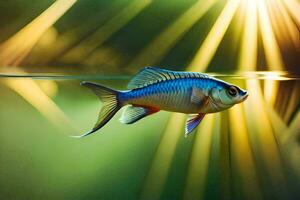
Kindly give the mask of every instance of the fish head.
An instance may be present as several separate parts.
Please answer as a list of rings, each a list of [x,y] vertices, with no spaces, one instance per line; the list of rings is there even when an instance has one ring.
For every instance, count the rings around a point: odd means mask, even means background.
[[[240,103],[246,100],[248,96],[248,92],[247,91],[242,89],[237,86],[229,84],[225,84],[221,86],[216,88],[213,88],[210,95],[213,102],[218,109],[218,111],[227,109],[238,103]]]
[[[246,100],[248,96],[248,92],[247,91],[242,89],[237,86],[233,85],[226,85],[226,86],[219,89],[219,100],[225,105],[233,105],[239,103],[240,103]]]

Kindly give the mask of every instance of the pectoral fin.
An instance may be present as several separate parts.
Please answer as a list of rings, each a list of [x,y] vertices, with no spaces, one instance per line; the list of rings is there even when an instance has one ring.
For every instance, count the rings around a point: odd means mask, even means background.
[[[199,124],[204,117],[205,115],[205,113],[198,113],[200,114],[193,115],[189,115],[186,122],[185,134],[186,138]]]
[[[209,99],[207,95],[203,94],[205,93],[199,89],[195,87],[192,90],[191,98],[191,102],[198,105],[205,105],[207,103],[208,99]]]
[[[159,111],[159,109],[144,107],[140,107],[129,105],[131,106],[127,106],[123,112],[121,118],[120,117],[120,122],[126,124],[130,124],[134,123],[139,120],[149,115]]]

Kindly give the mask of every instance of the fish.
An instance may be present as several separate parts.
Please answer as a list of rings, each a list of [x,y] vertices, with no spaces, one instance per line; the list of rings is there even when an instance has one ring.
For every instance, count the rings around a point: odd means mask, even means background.
[[[203,73],[179,71],[174,71],[153,67],[145,67],[134,76],[130,81],[128,85],[128,90],[120,91],[98,84],[90,82],[81,82],[81,85],[91,89],[99,98],[102,103],[102,108],[99,114],[98,119],[94,127],[88,132],[77,137],[84,137],[96,132],[106,124],[122,107],[126,106],[120,118],[120,122],[126,124],[132,124],[146,117],[162,110],[172,112],[184,113],[188,115],[185,127],[185,137],[194,131],[206,114],[220,112],[246,100],[248,96],[248,92],[242,89],[237,86]]]

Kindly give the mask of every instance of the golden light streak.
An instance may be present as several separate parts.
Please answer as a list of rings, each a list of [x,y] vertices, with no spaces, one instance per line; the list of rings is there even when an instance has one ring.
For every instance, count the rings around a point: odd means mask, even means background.
[[[300,89],[300,83],[295,83],[295,85],[294,85],[290,96],[289,97],[288,105],[285,111],[284,117],[283,118],[286,123],[290,118],[290,116],[291,116],[293,112],[296,108],[299,102],[300,98],[300,92],[299,87]]]
[[[190,7],[189,9],[180,16],[169,26],[160,34],[149,43],[149,45],[144,48],[130,63],[126,68],[135,68],[140,66],[151,65],[159,62],[176,43],[194,24],[204,16],[207,12],[216,2],[215,0],[207,1],[198,0],[195,4]]]
[[[239,150],[236,152],[244,152],[246,155],[242,158],[238,158],[241,154],[237,154],[237,161],[239,164],[239,169],[243,169],[247,168],[247,165],[243,166],[247,160],[253,168],[254,162],[259,164],[257,173],[263,169],[268,173],[269,182],[273,190],[280,189],[282,193],[281,196],[286,196],[287,190],[285,183],[285,178],[282,172],[283,168],[280,157],[280,152],[277,146],[272,127],[265,109],[267,109],[263,99],[261,89],[259,84],[259,80],[253,80],[249,79],[246,83],[247,89],[250,95],[248,99],[243,104],[246,112],[246,121],[249,139],[242,133],[247,133],[246,127],[244,127],[244,123],[239,121],[244,119],[240,105],[236,105],[229,110],[230,114],[231,120],[239,120],[238,124],[231,122],[235,126],[232,126],[232,138],[234,143],[233,147],[239,146]],[[242,41],[242,47],[238,67],[239,69],[252,71],[256,70],[257,62],[257,23],[256,10],[259,9],[259,17],[261,29],[263,25],[267,29],[266,33],[270,33],[274,40],[270,40],[269,35],[264,33],[263,38],[264,42],[264,46],[271,47],[276,43],[271,27],[266,15],[267,15],[265,8],[261,6],[261,1],[255,1],[249,0],[244,32],[244,35]],[[256,178],[255,174],[249,175],[250,169],[243,171],[242,179],[250,175],[253,182],[258,181],[260,174]],[[272,119],[276,120],[275,112],[269,104],[268,113],[272,115]],[[251,191],[252,187],[244,186],[248,195],[251,195]],[[281,129],[285,123],[276,125]],[[276,78],[273,72],[269,78]],[[259,188],[256,188],[252,192],[256,194]],[[281,66],[281,60],[277,56],[277,59]],[[252,155],[255,161],[251,159]],[[262,187],[270,187],[265,185]],[[269,54],[269,61],[271,55]],[[251,148],[253,151],[253,156],[252,154]]]
[[[265,107],[269,117],[270,121],[272,124],[274,132],[276,135],[277,141],[281,144],[283,139],[284,135],[283,135],[286,130],[287,130],[287,126],[284,122],[280,117],[276,111],[268,104],[264,104]]]
[[[242,151],[244,156],[245,153],[245,161],[241,162],[242,157],[240,159],[238,152],[236,155],[237,168],[243,175],[239,176],[242,178],[247,177],[254,182],[257,182],[254,170],[254,162],[252,159],[251,151],[251,147],[249,143],[248,138],[245,134],[247,130],[243,123],[239,122],[237,123],[233,122],[238,119],[241,120],[243,119],[242,113],[242,109],[240,105],[236,105],[229,110],[230,114],[230,118],[231,124],[234,124],[231,131],[232,133],[232,144],[238,149],[233,151],[232,153]],[[257,12],[256,1],[248,0],[245,20],[245,24],[243,33],[241,51],[238,64],[238,69],[246,71],[251,71],[256,69],[257,61]],[[246,193],[250,193],[252,188],[246,188],[244,181],[243,188]],[[244,170],[243,162],[248,164],[245,169],[250,168],[253,174],[249,174],[249,170]],[[255,189],[254,189],[254,191],[260,191]],[[239,142],[235,141],[239,140]]]
[[[117,12],[121,9],[120,6],[121,6],[119,1],[112,1],[110,5],[106,8],[100,12],[95,13],[94,15],[88,18],[88,20],[81,20],[78,25],[65,31],[58,35],[55,42],[49,47],[48,47],[46,56],[41,62],[39,59],[39,63],[43,64],[48,63],[52,61],[58,59],[59,61],[60,56],[63,56],[65,52],[66,52],[74,46],[84,38],[94,27],[98,27],[98,26],[112,17]],[[42,51],[38,53],[41,54],[45,55],[45,51]]]
[[[257,66],[257,12],[256,1],[251,0],[247,0],[247,7],[245,20],[245,24],[244,28],[242,41],[241,52],[239,59],[238,65],[238,69],[246,71],[254,71],[256,66]]]
[[[209,114],[203,120],[199,126],[198,130],[195,137],[196,137],[194,142],[190,160],[188,166],[189,166],[186,181],[185,187],[183,195],[183,199],[203,199],[204,195],[205,186],[209,164],[211,146],[212,136],[214,134],[213,130],[214,120],[215,115]],[[217,114],[219,118],[220,118],[220,114]],[[218,122],[217,126],[221,126]]]
[[[242,0],[238,8],[237,9],[235,16],[232,21],[232,23],[234,31],[232,34],[232,43],[237,44],[240,42],[240,37],[242,33],[244,27],[245,21],[245,13],[246,13],[248,8],[247,7],[247,0]]]
[[[248,99],[244,103],[246,111],[246,117],[250,135],[251,143],[253,147],[254,155],[256,158],[256,162],[260,164],[266,173],[269,180],[268,181],[271,185],[272,189],[278,191],[280,188],[280,192],[276,193],[276,195],[281,195],[282,198],[288,196],[286,182],[285,177],[283,173],[283,168],[280,157],[280,152],[277,145],[270,122],[264,106],[264,101],[262,95],[261,89],[258,80],[247,80],[247,89],[250,95]]]
[[[80,61],[84,60],[88,56],[98,47],[102,44],[114,34],[122,28],[148,6],[153,1],[151,0],[137,0],[133,1],[125,8],[118,14],[106,23],[94,33],[89,37],[83,41],[76,47],[71,50],[62,58],[63,60]]]
[[[258,10],[259,16],[259,23],[261,31],[262,39],[265,52],[268,65],[271,70],[277,70],[279,71],[284,69],[284,67],[282,59],[279,48],[274,35],[269,17],[266,8],[264,1],[257,1]]]
[[[35,19],[21,30],[13,36],[0,45],[0,64],[3,66],[15,66],[20,64],[23,60],[29,53],[37,42],[42,36],[66,11],[70,9],[73,4],[77,1],[75,0],[58,0],[51,5],[51,6]],[[13,90],[25,99],[29,103],[34,107],[51,122],[55,125],[66,130],[66,128],[72,128],[68,130],[74,130],[69,120],[53,101],[49,98],[33,80],[27,79],[18,79],[14,80],[8,79],[3,82]],[[51,84],[52,92],[55,90],[55,84]]]
[[[296,115],[290,124],[289,129],[284,132],[283,136],[284,136],[282,141],[285,148],[284,149],[285,156],[287,157],[290,165],[293,170],[293,171],[297,177],[298,178],[300,178],[300,170],[299,172],[300,164],[300,156],[299,158],[300,150],[299,140],[300,136],[300,111],[298,111]]]
[[[217,20],[211,29],[211,30],[204,41],[194,58],[191,62],[188,68],[189,71],[205,71],[205,70],[209,64],[215,53],[227,29],[239,5],[240,1],[241,0],[230,0],[226,5],[219,16]]]
[[[22,61],[28,54],[46,30],[50,27],[76,2],[76,0],[58,0],[53,4],[39,16],[17,33],[6,41],[0,46],[0,65],[5,66],[15,66],[19,65]]]
[[[5,84],[10,88],[17,93],[35,108],[47,119],[51,122],[58,127],[63,128],[63,130],[70,128],[69,131],[73,131],[75,130],[72,124],[68,118],[60,109],[41,89],[32,79],[6,79],[8,80],[4,80],[4,84]]]
[[[286,142],[290,140],[297,140],[297,137],[300,137],[300,111],[298,111],[296,115],[290,124],[290,125],[286,133],[284,133],[284,137],[283,142]]]
[[[257,1],[258,10],[259,16],[259,21],[261,32],[264,49],[268,66],[271,70],[283,70],[284,66],[279,48],[274,35],[269,17],[267,11],[264,1]],[[276,104],[275,103],[277,93],[278,89],[278,82],[270,80],[266,80],[265,83],[264,93],[265,95],[266,101],[272,105]]]
[[[295,0],[283,0],[284,3],[290,12],[291,14],[294,18],[298,26],[299,28],[300,26],[300,11],[299,13],[300,7],[300,3]]]
[[[162,141],[159,145],[158,150],[155,156],[154,162],[152,164],[142,191],[141,199],[159,199],[165,182],[175,149],[177,143],[179,138],[182,131],[181,127],[182,127],[186,118],[179,118],[180,114],[172,114],[171,118],[167,126],[167,130],[164,134]],[[240,0],[230,0],[226,5],[207,37],[196,56],[198,62],[200,58],[202,62],[198,66],[189,67],[189,70],[200,71],[206,69],[211,59],[220,43],[239,4]],[[169,144],[168,149],[165,149],[167,145],[165,145],[168,141],[172,142],[171,149]],[[214,45],[214,48],[208,48],[208,45]],[[169,155],[165,158],[163,157],[165,154]],[[208,57],[206,51],[209,51],[209,55]],[[177,125],[174,129],[175,123]],[[162,167],[160,163],[163,163]]]
[[[184,135],[183,128],[186,117],[184,114],[178,113],[174,113],[171,117],[164,133],[161,140],[152,162],[148,173],[142,188],[140,199],[144,199],[155,200],[160,198],[162,190],[163,190],[166,180],[176,148],[178,142],[180,137]]]
[[[231,150],[230,138],[229,125],[228,121],[229,119],[228,110],[225,111],[221,113],[222,118],[221,123],[221,130],[219,134],[220,136],[218,143],[220,144],[220,148],[218,154],[219,159],[220,173],[222,174],[220,177],[220,184],[221,194],[227,197],[231,198],[232,196],[232,192],[231,192],[233,187],[232,183],[233,179],[232,174],[233,176],[231,165],[231,154],[230,156]]]
[[[300,147],[298,141],[299,139],[296,137],[300,137],[300,112],[298,112],[298,113],[292,122],[291,122],[289,127],[285,124],[277,113],[273,109],[270,105],[266,104],[264,105],[268,113],[273,127],[274,131],[283,156],[283,162],[284,160],[286,166],[288,165],[289,168],[293,170],[293,174],[294,172],[300,179],[300,174],[299,170],[300,164],[300,159],[299,155],[300,151]]]
[[[257,1],[258,10],[259,16],[259,21],[261,32],[264,49],[268,66],[270,70],[283,70],[284,66],[281,55],[280,50],[276,41],[275,37],[267,11],[264,1]],[[277,93],[278,89],[278,82],[270,80],[266,80],[265,83],[264,93],[266,100],[269,104],[274,105],[275,103]]]
[[[159,199],[162,190],[165,182],[175,149],[177,143],[180,135],[182,133],[182,129],[185,119],[186,118],[179,118],[180,115],[176,114],[172,114],[169,124],[167,126],[167,130],[164,134],[162,141],[159,145],[157,153],[155,154],[155,158],[147,177],[145,186],[143,188],[141,199]],[[239,1],[231,0],[226,5],[207,37],[204,43],[200,48],[200,52],[197,53],[197,60],[200,58],[203,63],[200,63],[201,69],[198,66],[191,68],[197,71],[205,70],[220,43],[239,4]],[[169,141],[173,142],[170,149],[170,145],[164,145]],[[165,158],[160,154],[168,154],[167,158]],[[214,47],[210,49],[209,45],[213,45]],[[206,52],[209,52],[209,56],[207,56]],[[177,125],[174,129],[175,123]],[[168,149],[164,149],[168,146]],[[168,151],[165,153],[162,151]],[[163,162],[163,165],[159,164]]]
[[[278,36],[278,39],[285,39],[282,44],[283,45],[288,42],[291,41],[296,48],[299,48],[300,42],[299,30],[298,30],[296,25],[293,21],[283,4],[282,0],[271,0],[268,7],[269,7],[269,12],[273,27],[274,27]]]
[[[55,81],[48,80],[44,80],[38,84],[44,93],[49,97],[53,97],[57,94],[58,90],[58,87]]]
[[[279,84],[278,79],[281,77],[277,74],[279,73],[273,72],[275,73],[268,73],[268,75],[266,75],[266,78],[264,82],[264,93],[266,101],[271,105],[275,106],[275,102],[277,98],[277,93],[279,88]]]
[[[242,190],[245,198],[250,199],[262,199],[262,194],[259,185],[256,169],[255,162],[253,158],[251,147],[249,140],[248,135],[243,108],[242,104],[237,104],[229,110],[230,124],[231,138],[230,136],[231,142],[231,156],[232,164],[234,168],[234,172],[239,178],[237,183]]]
[[[279,44],[285,44],[288,40],[289,35],[288,37],[287,29],[283,27],[285,26],[282,22],[282,17],[277,5],[278,4],[274,1],[276,0],[267,0],[269,1],[265,1],[265,3],[267,11],[272,27],[274,33]]]

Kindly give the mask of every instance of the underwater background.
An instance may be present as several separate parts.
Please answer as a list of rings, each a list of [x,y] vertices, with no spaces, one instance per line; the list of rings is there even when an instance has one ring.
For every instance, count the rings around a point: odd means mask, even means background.
[[[300,35],[300,0],[294,0],[121,0],[1,0],[0,5],[0,188],[0,199],[99,199],[103,200],[128,199],[172,200],[179,199],[256,199],[300,199]],[[249,99],[223,112],[207,115],[193,134],[185,139],[184,134],[185,115],[161,111],[130,126],[119,123],[120,112],[104,127],[95,134],[79,140],[68,136],[86,133],[94,124],[102,104],[95,95],[79,84],[82,80],[95,82],[123,90],[132,76],[145,66],[157,66],[165,69],[204,72],[249,90]]]

